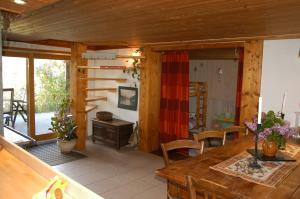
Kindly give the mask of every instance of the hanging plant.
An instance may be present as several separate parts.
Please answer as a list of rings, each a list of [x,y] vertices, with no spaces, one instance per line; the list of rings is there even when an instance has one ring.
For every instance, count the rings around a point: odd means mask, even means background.
[[[134,60],[132,64],[132,67],[129,67],[123,70],[123,73],[126,73],[132,76],[133,80],[134,79],[140,80],[140,75],[141,65],[142,63],[141,58],[134,58]],[[144,51],[144,49],[142,48],[140,48],[135,51],[135,52],[140,54],[142,55]]]

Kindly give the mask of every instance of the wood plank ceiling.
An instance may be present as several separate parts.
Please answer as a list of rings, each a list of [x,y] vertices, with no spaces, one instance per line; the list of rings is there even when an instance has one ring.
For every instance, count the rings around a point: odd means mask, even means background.
[[[14,40],[32,41],[43,40],[58,40],[82,42],[91,45],[104,45],[135,46],[152,43],[189,41],[194,40],[212,40],[217,39],[224,40],[234,38],[241,38],[266,37],[282,35],[292,36],[300,34],[300,0],[225,0],[187,0],[183,1],[161,0],[156,0],[152,1],[148,0],[101,0],[64,0],[30,13],[19,20],[12,23],[11,28],[11,32],[7,38]]]
[[[0,10],[10,11],[11,12],[21,14],[27,13],[38,9],[50,4],[57,2],[59,0],[27,0],[25,5],[20,5],[13,2],[15,1],[11,0],[1,0],[0,3]]]

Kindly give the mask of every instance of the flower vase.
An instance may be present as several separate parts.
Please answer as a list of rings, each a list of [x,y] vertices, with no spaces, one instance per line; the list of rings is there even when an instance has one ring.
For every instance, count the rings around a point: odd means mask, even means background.
[[[285,150],[286,146],[286,139],[282,136],[281,135],[280,141],[278,147],[279,150]]]
[[[263,153],[264,156],[270,157],[274,157],[276,154],[278,150],[278,145],[275,141],[271,141],[265,140],[262,145]]]

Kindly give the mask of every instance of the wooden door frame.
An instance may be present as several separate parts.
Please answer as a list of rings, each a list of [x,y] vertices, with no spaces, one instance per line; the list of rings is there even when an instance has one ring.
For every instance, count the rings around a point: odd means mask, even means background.
[[[140,150],[148,152],[160,149],[159,138],[159,125],[160,103],[160,97],[161,57],[161,53],[165,51],[187,50],[225,48],[244,48],[243,77],[241,99],[240,124],[243,124],[245,120],[251,119],[257,112],[257,108],[258,98],[260,94],[261,70],[262,64],[263,40],[255,40],[251,41],[237,41],[229,42],[207,43],[184,43],[165,45],[145,46],[145,55],[146,59],[141,70],[140,91],[139,116],[140,132]]]
[[[39,135],[36,135],[35,120],[35,111],[34,80],[34,59],[43,59],[62,60],[66,60],[70,61],[70,57],[66,54],[59,55],[57,54],[52,54],[54,53],[50,51],[46,51],[34,50],[28,49],[28,51],[24,50],[16,52],[14,51],[8,51],[4,49],[3,54],[3,56],[12,57],[26,58],[27,60],[26,71],[26,85],[27,97],[28,111],[27,115],[28,119],[27,131],[29,136],[38,141],[47,140],[56,138],[56,135],[53,133],[47,133]]]

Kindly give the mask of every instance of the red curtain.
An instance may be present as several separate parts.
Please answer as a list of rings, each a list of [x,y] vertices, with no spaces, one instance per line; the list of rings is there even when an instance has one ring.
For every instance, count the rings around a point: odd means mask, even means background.
[[[188,138],[189,102],[189,59],[188,52],[184,51],[182,52],[169,52],[165,53],[162,57],[162,65],[161,88],[160,123],[160,142],[167,142],[178,139]]]
[[[239,120],[240,118],[241,102],[242,85],[243,79],[243,72],[244,54],[244,48],[241,48],[239,51],[239,58],[238,71],[237,84],[236,101],[236,107],[235,120],[235,124],[238,125],[239,125],[240,121]]]

